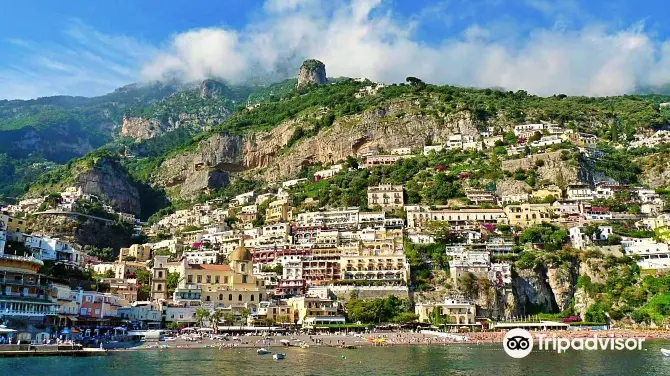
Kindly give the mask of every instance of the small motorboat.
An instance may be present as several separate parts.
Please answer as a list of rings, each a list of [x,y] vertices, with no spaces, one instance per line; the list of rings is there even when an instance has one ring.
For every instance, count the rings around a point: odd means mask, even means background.
[[[274,360],[281,360],[285,359],[285,355],[286,356],[284,353],[276,353],[278,354],[274,354],[273,357]]]
[[[257,354],[260,355],[270,354],[272,352],[264,348],[261,348],[257,350]]]
[[[660,350],[663,355],[667,357],[670,357],[670,350],[666,349],[662,349]]]

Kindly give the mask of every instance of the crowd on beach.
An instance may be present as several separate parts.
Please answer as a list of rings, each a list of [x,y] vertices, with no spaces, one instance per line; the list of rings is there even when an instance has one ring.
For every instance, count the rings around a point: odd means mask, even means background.
[[[293,333],[284,335],[264,336],[258,335],[237,337],[233,340],[217,341],[205,338],[194,343],[188,343],[179,340],[169,346],[178,349],[213,347],[221,349],[238,348],[252,348],[288,346],[321,346],[340,347],[379,346],[401,346],[446,345],[461,344],[480,345],[502,343],[507,331],[486,331],[435,335],[435,332],[425,333],[408,330],[403,331],[390,331],[359,333],[333,333],[315,334]],[[595,335],[599,337],[662,339],[670,340],[670,330],[642,330],[624,329],[594,330],[585,329],[577,330],[530,331],[535,335],[555,336],[565,338],[586,338]]]

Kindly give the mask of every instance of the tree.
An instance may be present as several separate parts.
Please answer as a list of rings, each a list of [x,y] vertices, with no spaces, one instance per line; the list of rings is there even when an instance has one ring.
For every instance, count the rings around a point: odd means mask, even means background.
[[[83,251],[87,254],[91,256],[99,258],[101,261],[108,262],[114,261],[115,257],[114,250],[108,247],[102,249],[102,250],[94,246],[88,245],[84,245]]]
[[[607,322],[607,318],[603,304],[599,302],[596,302],[588,307],[585,314],[585,318],[587,322],[602,323]]]
[[[218,326],[220,322],[224,319],[224,312],[220,310],[216,309],[209,315],[209,319],[211,327],[217,332],[218,332]]]
[[[45,203],[47,203],[47,205],[53,209],[57,208],[58,205],[62,203],[62,198],[60,194],[56,193],[50,193],[45,199]]]
[[[194,314],[194,318],[196,322],[196,323],[199,327],[203,327],[203,323],[206,321],[210,318],[210,312],[208,309],[202,308],[197,308]]]
[[[458,278],[457,285],[458,283],[458,289],[462,292],[469,298],[471,299],[477,296],[478,292],[478,280],[477,276],[470,272],[466,272]]]
[[[169,273],[167,277],[167,289],[169,294],[172,295],[178,286],[179,282],[181,282],[182,278],[180,276],[179,272],[172,272],[174,273]]]
[[[104,278],[113,278],[115,277],[115,273],[114,270],[110,269],[107,269],[103,275]]]
[[[240,311],[240,315],[244,324],[246,325],[247,319],[250,315],[250,313],[249,309],[245,308],[242,308]]]
[[[358,169],[359,163],[358,165],[358,160],[354,157],[350,155],[348,156],[347,156],[345,164],[350,168],[354,169]]]
[[[417,314],[410,312],[401,312],[393,318],[394,322],[402,324],[406,324],[413,323],[418,321],[419,317]]]
[[[224,313],[223,315],[223,319],[225,323],[231,324],[233,323],[235,319],[233,314],[229,313]]]
[[[150,278],[151,274],[150,272],[144,269],[137,269],[135,273],[136,279],[138,283],[144,286],[148,286],[150,282]]]
[[[425,87],[426,85],[421,79],[414,77],[411,76],[406,78],[406,82],[413,86],[421,88]]]
[[[451,239],[451,229],[449,223],[446,221],[430,221],[426,223],[426,232],[434,237],[438,241],[444,243]]]

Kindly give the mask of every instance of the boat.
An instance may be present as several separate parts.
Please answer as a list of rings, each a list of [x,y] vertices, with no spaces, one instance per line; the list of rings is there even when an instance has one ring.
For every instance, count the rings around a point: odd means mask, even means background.
[[[666,349],[662,349],[660,350],[663,355],[667,357],[670,357],[670,350]]]
[[[281,360],[285,359],[285,355],[286,356],[284,353],[276,353],[278,354],[274,354],[273,357],[274,360]]]
[[[311,347],[307,344],[306,343],[302,343],[300,346],[300,348],[304,349],[309,348]]]
[[[261,348],[257,350],[257,354],[260,355],[270,354],[272,352],[264,348]]]

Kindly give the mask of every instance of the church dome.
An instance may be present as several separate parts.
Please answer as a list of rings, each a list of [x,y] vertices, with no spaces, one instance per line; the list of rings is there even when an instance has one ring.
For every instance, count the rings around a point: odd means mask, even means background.
[[[229,260],[231,261],[244,262],[248,262],[252,261],[252,255],[246,248],[242,246],[239,246],[235,248],[235,249],[231,254]]]

